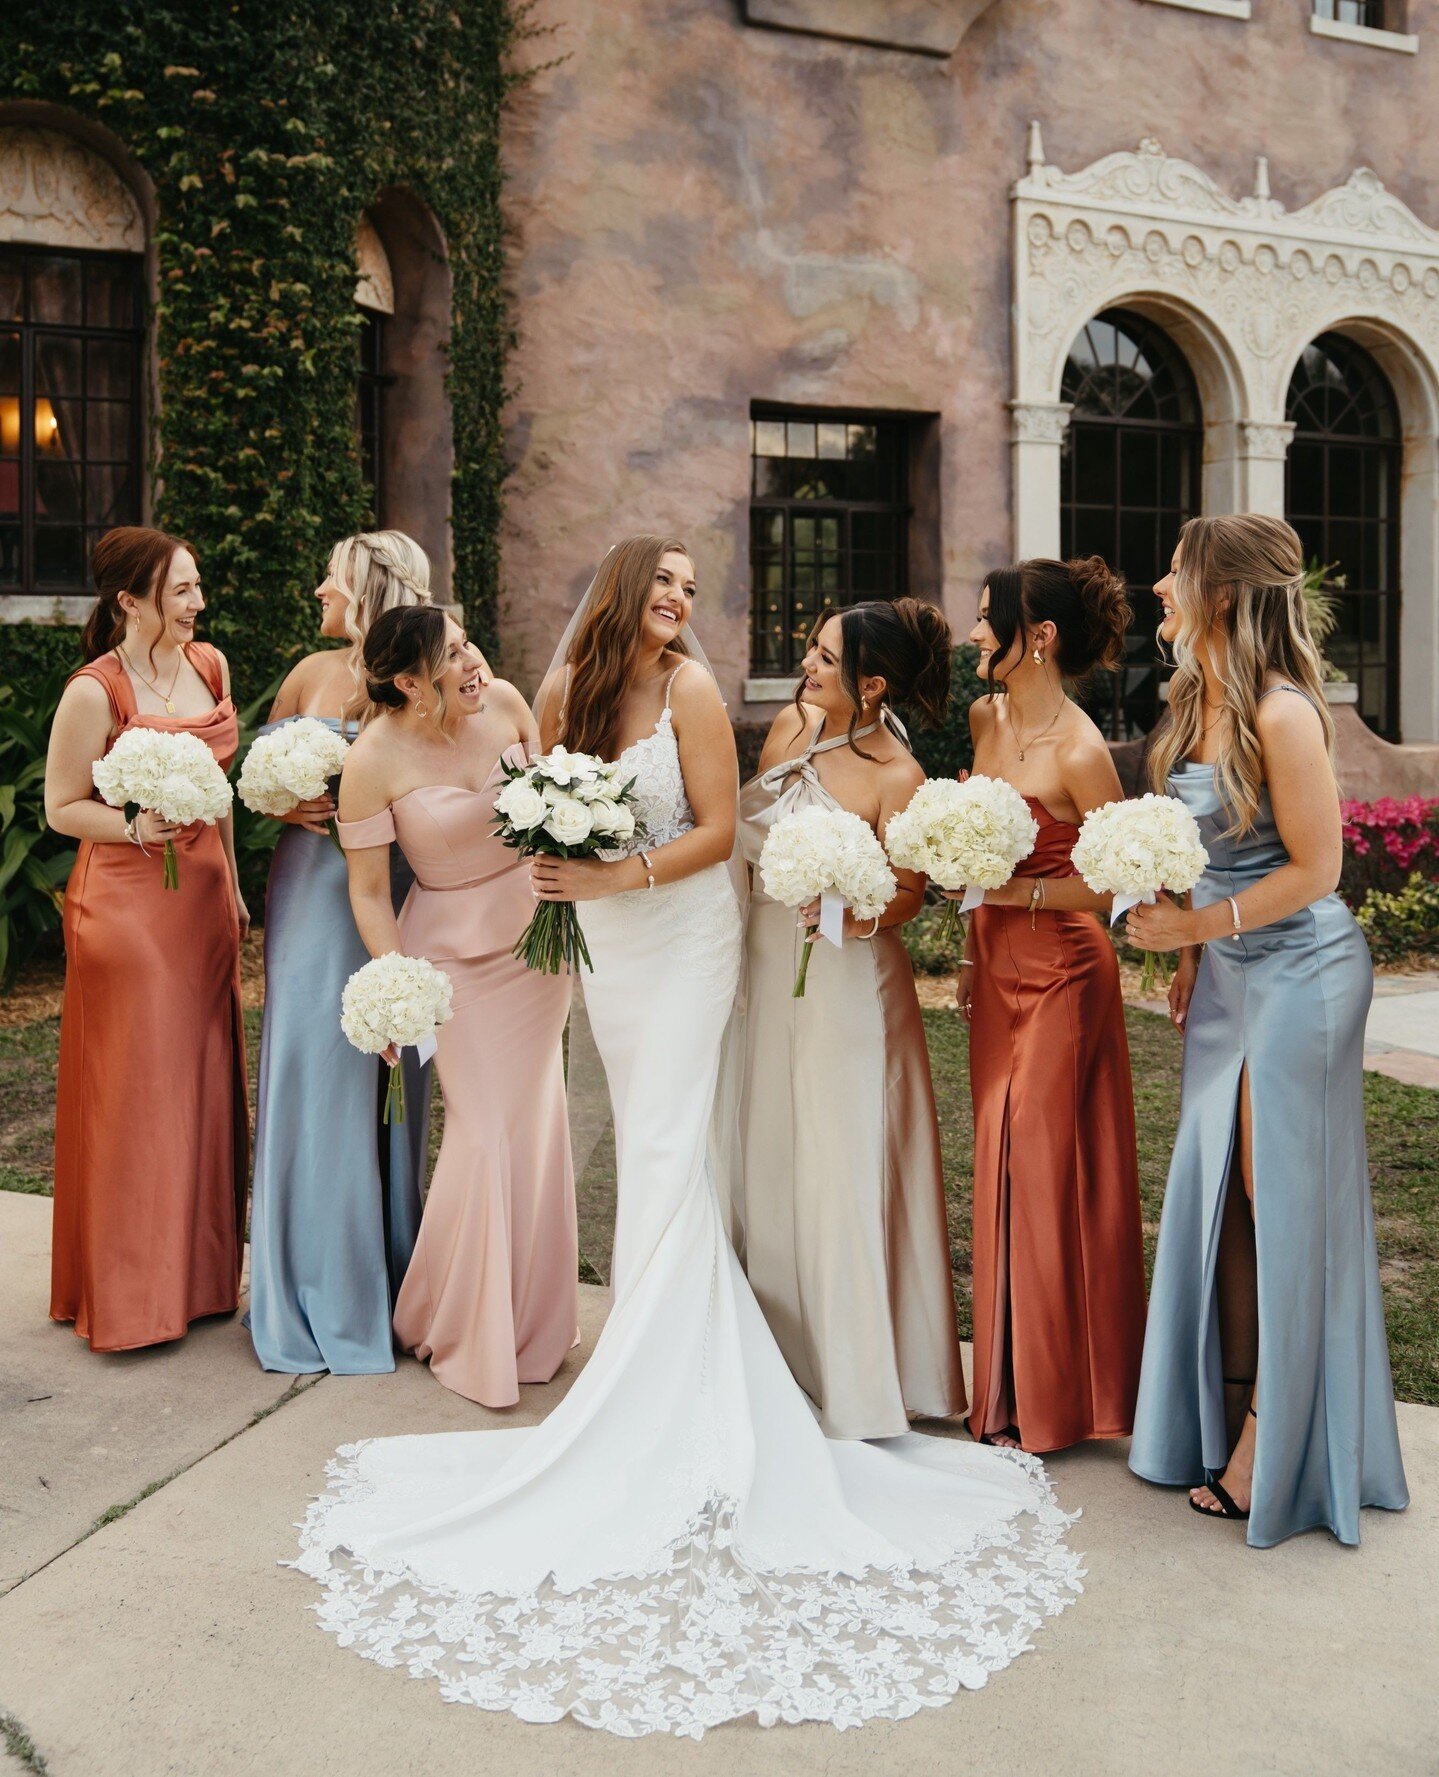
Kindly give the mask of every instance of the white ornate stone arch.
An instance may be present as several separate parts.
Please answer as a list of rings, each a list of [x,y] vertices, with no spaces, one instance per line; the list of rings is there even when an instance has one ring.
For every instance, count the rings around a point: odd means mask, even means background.
[[[1055,553],[1059,540],[1059,464],[1068,411],[1058,396],[1071,341],[1095,312],[1122,304],[1149,314],[1174,336],[1196,373],[1205,419],[1204,509],[1283,513],[1285,459],[1292,430],[1285,413],[1289,379],[1305,344],[1324,330],[1344,331],[1371,350],[1394,385],[1403,423],[1401,715],[1407,739],[1439,739],[1439,233],[1420,221],[1366,168],[1310,204],[1288,213],[1269,193],[1267,161],[1259,158],[1253,194],[1233,199],[1196,166],[1169,156],[1151,139],[1071,175],[1046,163],[1038,125],[1030,126],[1027,174],[1014,187],[1013,432],[1016,554]]]

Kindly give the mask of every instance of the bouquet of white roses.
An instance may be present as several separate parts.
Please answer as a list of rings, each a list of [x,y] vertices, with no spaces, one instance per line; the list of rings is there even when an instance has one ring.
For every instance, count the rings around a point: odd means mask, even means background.
[[[962,782],[954,779],[929,779],[919,786],[904,809],[888,821],[884,845],[895,865],[924,875],[944,890],[966,889],[962,902],[949,902],[939,934],[942,942],[952,936],[961,912],[969,912],[982,903],[984,891],[1010,882],[1017,864],[1033,852],[1039,828],[1023,796],[1005,781],[974,774]]]
[[[254,741],[242,765],[237,782],[239,798],[254,813],[278,817],[292,812],[300,803],[320,799],[341,772],[349,744],[323,722],[309,717],[286,722]],[[329,831],[338,848],[339,841],[332,821]]]
[[[1134,905],[1152,904],[1162,889],[1181,896],[1195,886],[1209,861],[1194,817],[1185,804],[1173,797],[1149,794],[1142,797],[1109,803],[1091,811],[1085,818],[1071,857],[1077,870],[1092,891],[1114,895],[1111,924]],[[1155,980],[1156,954],[1146,952],[1141,990],[1148,993]]]
[[[525,765],[503,763],[507,781],[495,798],[496,832],[502,843],[526,856],[543,855],[565,858],[605,856],[642,833],[633,810],[633,777],[626,777],[617,765],[558,746]],[[542,901],[512,950],[526,965],[542,972],[559,973],[563,967],[592,966],[575,908],[572,902]]]
[[[93,782],[106,804],[124,809],[148,810],[183,826],[199,821],[211,826],[230,812],[234,792],[209,747],[197,735],[135,727],[123,733],[104,757],[93,763]],[[161,885],[166,889],[178,889],[178,866],[173,840],[165,841]]]
[[[397,1049],[431,1044],[437,1027],[451,1018],[452,983],[447,975],[427,959],[390,952],[370,961],[349,977],[342,994],[341,1027],[349,1042],[365,1054],[380,1054],[392,1045]],[[398,1063],[391,1068],[382,1121],[405,1121],[404,1069]]]
[[[847,810],[812,807],[781,818],[769,831],[760,854],[759,867],[766,894],[786,907],[798,907],[818,898],[822,906],[819,933],[837,945],[842,942],[843,914],[847,907],[858,920],[877,920],[893,898],[898,885],[883,848],[867,822]],[[803,997],[813,942],[806,942],[792,996]]]

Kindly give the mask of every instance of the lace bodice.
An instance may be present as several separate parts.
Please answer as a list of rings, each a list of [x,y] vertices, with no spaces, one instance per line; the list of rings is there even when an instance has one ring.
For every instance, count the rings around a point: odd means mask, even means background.
[[[634,776],[634,810],[639,827],[633,839],[601,855],[620,859],[670,843],[695,827],[693,812],[687,797],[670,709],[667,704],[653,732],[625,749],[617,762]]]

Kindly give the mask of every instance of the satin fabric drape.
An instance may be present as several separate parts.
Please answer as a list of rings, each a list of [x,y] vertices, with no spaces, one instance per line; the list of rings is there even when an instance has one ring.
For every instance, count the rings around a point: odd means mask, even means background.
[[[264,936],[266,993],[258,1075],[250,1241],[250,1332],[261,1366],[280,1373],[367,1374],[394,1370],[392,1302],[412,1256],[420,1221],[429,1103],[429,1073],[412,1049],[405,1052],[407,1121],[384,1126],[380,1119],[383,1064],[349,1045],[340,1028],[340,1001],[347,978],[368,960],[350,910],[346,862],[329,838],[286,825],[276,846],[268,882]]]
[[[803,943],[794,912],[766,897],[756,871],[747,918],[748,1005],[745,1016],[740,1158],[733,1223],[749,1280],[795,1378],[820,1409],[822,1427],[830,1438],[902,1436],[911,1417],[963,1414],[965,1399],[950,1261],[938,1127],[925,1035],[911,966],[898,930],[815,949],[804,998],[791,995]],[[815,758],[846,740],[819,742],[817,728],[805,753],[749,781],[740,792],[740,841],[746,860],[754,866],[774,823],[805,806],[838,807],[820,780]]]
[[[218,827],[195,824],[177,838],[179,889],[164,890],[160,850],[145,854],[131,844],[81,842],[66,892],[63,922],[67,961],[57,1089],[51,1319],[72,1322],[94,1351],[116,1351],[178,1339],[194,1319],[238,1308],[247,1173],[248,1129],[238,969],[239,927],[230,871]],[[217,702],[200,718],[139,715],[125,669],[109,654],[80,670],[106,688],[118,736],[131,726],[197,734],[227,767],[238,745],[238,722],[213,648],[193,642],[186,651]]]
[[[1398,1440],[1371,1203],[1363,1103],[1363,1037],[1374,976],[1364,937],[1338,895],[1330,895],[1281,921],[1205,946],[1186,1024],[1179,1127],[1167,1182],[1130,1467],[1147,1480],[1192,1486],[1225,1469],[1229,1455],[1219,1323],[1219,1235],[1226,1194],[1241,1188],[1233,1166],[1241,1076],[1247,1072],[1251,1110],[1259,1353],[1256,1446],[1248,1543],[1266,1547],[1307,1528],[1326,1527],[1344,1543],[1358,1543],[1361,1507],[1402,1508],[1409,1501]],[[1236,839],[1210,765],[1186,765],[1171,774],[1168,789],[1194,811],[1211,862],[1192,896],[1200,907],[1242,890],[1288,861],[1266,793],[1251,833]]]
[[[485,790],[435,785],[415,790],[372,819],[339,826],[347,850],[397,840],[417,877],[399,918],[405,950],[443,968],[453,984],[452,1019],[439,1027],[436,1063],[445,1102],[445,1131],[414,1251],[395,1304],[394,1333],[446,1386],[493,1409],[516,1404],[521,1384],[549,1381],[578,1337],[577,1228],[561,1043],[571,999],[570,979],[531,971],[511,951],[535,907],[525,863],[494,836],[493,799],[501,780],[498,763]]]
[[[1095,915],[1079,912],[1046,912],[982,905],[973,916],[970,1064],[975,1123],[973,1270],[974,1378],[970,1426],[977,1436],[1014,1429],[1025,1449],[1043,1452],[1090,1439],[1125,1436],[1131,1429],[1145,1321],[1143,1257],[1132,1088],[1116,956]],[[1077,827],[1056,819],[1033,797],[1026,798],[1040,828],[1035,848],[1015,873],[1022,878],[1072,876]]]

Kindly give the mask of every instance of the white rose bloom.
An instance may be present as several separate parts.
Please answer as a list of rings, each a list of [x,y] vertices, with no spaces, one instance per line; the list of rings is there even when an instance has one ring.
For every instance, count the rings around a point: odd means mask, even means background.
[[[568,847],[580,844],[590,836],[594,826],[590,809],[576,799],[567,798],[551,808],[543,824],[545,829],[560,845]]]
[[[520,830],[529,830],[540,826],[545,818],[548,808],[545,798],[525,776],[513,778],[499,793],[494,800],[494,809],[513,827]]]

